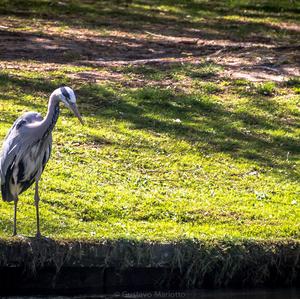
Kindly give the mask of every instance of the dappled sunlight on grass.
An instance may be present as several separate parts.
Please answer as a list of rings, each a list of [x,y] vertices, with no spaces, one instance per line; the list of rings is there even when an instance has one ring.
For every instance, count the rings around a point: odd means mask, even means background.
[[[176,84],[175,73],[190,77],[190,90],[186,91],[156,86],[130,88],[111,82],[107,85],[94,83],[82,84],[60,72],[44,71],[41,76],[36,72],[21,72],[17,75],[14,70],[2,73],[0,104],[2,108],[1,120],[5,126],[0,126],[2,138],[14,119],[23,111],[35,109],[45,113],[48,95],[61,81],[74,87],[77,93],[79,106],[87,124],[84,128],[64,109],[54,133],[54,152],[41,181],[41,208],[43,233],[50,236],[69,238],[122,238],[168,240],[184,238],[223,238],[227,237],[272,238],[298,238],[299,194],[299,115],[296,98],[283,96],[291,90],[292,86],[270,84],[260,85],[245,81],[215,81],[207,82],[220,71],[217,67],[210,76],[193,76],[204,69],[200,66],[187,66],[183,69],[169,69],[167,73]],[[22,233],[29,234],[34,228],[33,189],[21,196],[19,221]],[[12,206],[2,202],[3,219],[0,224],[3,237],[9,235],[12,218]],[[149,71],[126,69],[117,70],[131,76],[149,76]],[[166,71],[154,68],[151,72],[164,76]]]

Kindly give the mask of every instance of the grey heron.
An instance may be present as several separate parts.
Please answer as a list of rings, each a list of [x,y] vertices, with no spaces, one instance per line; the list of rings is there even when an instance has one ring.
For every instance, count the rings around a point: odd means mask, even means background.
[[[76,105],[76,98],[73,90],[69,87],[60,87],[53,92],[49,99],[47,116],[44,118],[38,112],[28,112],[19,117],[14,123],[4,140],[2,150],[0,157],[0,171],[2,200],[9,202],[14,201],[14,222],[13,235],[17,235],[17,212],[18,196],[27,189],[35,182],[35,193],[34,198],[36,210],[36,217],[37,229],[36,236],[40,238],[39,205],[40,198],[39,195],[39,181],[46,164],[50,157],[52,145],[52,131],[58,119],[60,110],[59,103],[62,102],[76,115],[83,125],[83,121]]]

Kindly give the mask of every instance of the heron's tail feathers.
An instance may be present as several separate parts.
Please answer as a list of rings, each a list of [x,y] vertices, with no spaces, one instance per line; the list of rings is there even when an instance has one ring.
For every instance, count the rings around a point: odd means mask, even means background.
[[[15,200],[15,199],[11,192],[10,191],[9,187],[8,189],[8,184],[2,184],[1,187],[2,199],[5,201],[10,202]]]

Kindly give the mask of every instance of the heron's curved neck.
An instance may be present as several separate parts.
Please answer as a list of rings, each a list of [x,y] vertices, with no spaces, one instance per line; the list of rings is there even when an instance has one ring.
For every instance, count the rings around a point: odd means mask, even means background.
[[[49,100],[48,107],[48,111],[46,116],[44,120],[43,121],[43,138],[47,137],[52,131],[56,123],[59,116],[60,109],[59,108],[59,99],[55,96],[51,96]]]

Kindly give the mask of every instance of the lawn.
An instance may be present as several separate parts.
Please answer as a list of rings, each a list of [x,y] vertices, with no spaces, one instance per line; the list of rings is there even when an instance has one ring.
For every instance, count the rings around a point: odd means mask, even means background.
[[[118,240],[122,239],[169,242],[181,240],[283,240],[300,240],[300,109],[299,47],[300,27],[299,17],[300,5],[295,1],[249,1],[216,1],[215,6],[209,1],[144,1],[25,1],[8,1],[0,0],[0,29],[0,138],[3,139],[15,119],[25,111],[38,111],[46,115],[48,96],[59,86],[67,85],[76,90],[78,105],[86,123],[83,127],[64,106],[54,132],[53,153],[40,182],[40,197],[41,231],[46,236],[56,239]],[[18,233],[27,236],[35,235],[34,187],[20,196],[18,216]],[[0,238],[11,237],[13,222],[13,204],[1,201]]]

